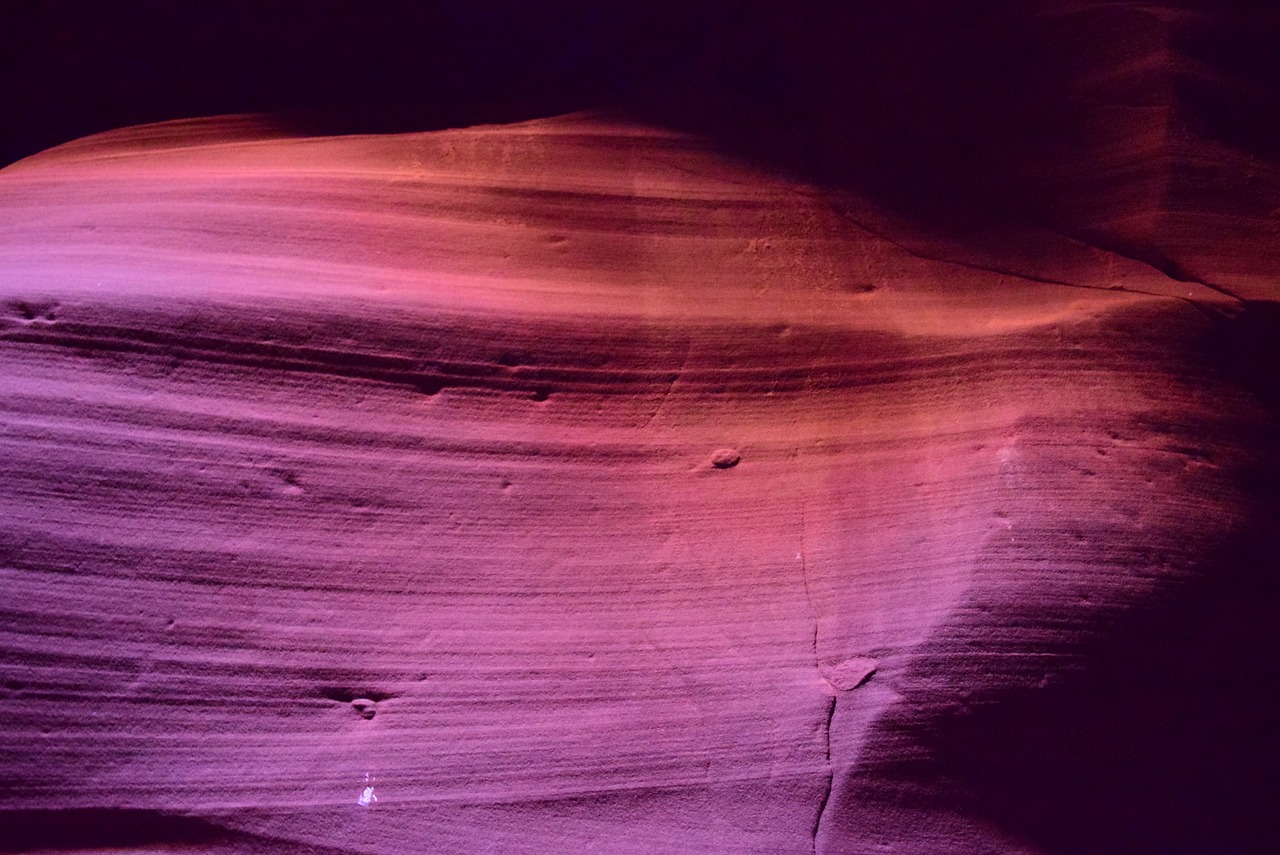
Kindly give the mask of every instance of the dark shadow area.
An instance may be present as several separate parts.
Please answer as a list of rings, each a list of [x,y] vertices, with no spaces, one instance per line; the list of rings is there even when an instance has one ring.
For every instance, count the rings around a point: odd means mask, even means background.
[[[132,809],[68,809],[64,810],[36,810],[0,811],[0,852],[21,852],[40,849],[86,849],[112,847],[138,847],[168,845],[205,846],[220,843],[228,843],[241,836],[199,819],[164,814],[156,811]]]
[[[1199,68],[1214,69],[1215,74],[1200,76],[1184,75],[1175,80],[1175,90],[1186,107],[1182,115],[1192,131],[1207,138],[1218,140],[1239,151],[1269,159],[1280,157],[1280,54],[1275,48],[1280,31],[1280,7],[1268,2],[1238,2],[1228,5],[1232,13],[1182,31],[1179,46]]]
[[[1079,557],[1090,571],[1157,580],[1155,591],[1128,607],[1092,594],[1087,571],[1038,588],[1033,583],[1007,599],[1001,592],[1009,576],[1027,570],[1007,553],[995,562],[1003,579],[956,614],[963,615],[924,649],[905,685],[906,702],[876,725],[863,766],[852,768],[839,793],[831,834],[836,841],[875,839],[882,817],[898,809],[923,810],[941,826],[951,812],[1049,855],[1258,855],[1280,851],[1280,626],[1276,618],[1280,595],[1280,465],[1273,443],[1280,420],[1280,307],[1251,302],[1240,315],[1208,324],[1188,311],[1178,331],[1164,306],[1138,311],[1115,327],[1122,336],[1170,335],[1169,371],[1222,403],[1210,420],[1146,421],[1142,430],[1198,466],[1213,465],[1213,477],[1183,484],[1205,490],[1203,510],[1190,512],[1183,526],[1134,530],[1095,541],[1103,550]],[[1070,504],[1063,504],[1064,520],[1024,533],[1029,543],[1050,544],[1070,517]],[[1053,550],[1029,545],[1026,555],[1047,557]],[[1024,635],[1038,639],[1021,648],[1013,641]],[[1145,500],[1161,503],[1158,489]]]
[[[1043,5],[1004,0],[976,4],[962,0],[904,0],[898,3],[790,4],[747,6],[710,40],[679,79],[663,79],[641,91],[631,108],[640,119],[702,135],[724,151],[826,190],[869,198],[923,235],[936,235],[1019,273],[1039,266],[1038,248],[1028,244],[1028,223],[1098,242],[1098,235],[1078,232],[1060,223],[1058,189],[1047,186],[1045,165],[1057,165],[1089,149],[1092,129],[1071,104],[1071,91],[1084,61],[1072,51],[1087,34],[1069,34],[1038,13]]]
[[[1223,375],[1255,396],[1273,415],[1272,424],[1280,423],[1280,304],[1274,302],[1248,301],[1241,315],[1232,324],[1219,328],[1213,343],[1214,353],[1210,356]],[[1268,483],[1258,486],[1259,490],[1270,489],[1275,491],[1272,497],[1271,508],[1280,508],[1280,487]],[[1257,477],[1265,481],[1267,473],[1259,472]],[[1276,571],[1280,574],[1280,563],[1276,564]]]
[[[1274,304],[1250,303],[1232,322],[1215,324],[1188,358],[1245,394],[1232,435],[1214,434],[1227,447],[1247,448],[1248,458],[1233,463],[1232,484],[1241,499],[1236,533],[1218,545],[1195,546],[1186,579],[1168,579],[1155,595],[1095,626],[1095,637],[1069,654],[1079,666],[1054,677],[1043,688],[1011,690],[943,719],[927,739],[930,778],[951,782],[949,791],[962,811],[984,818],[1051,855],[1114,853],[1258,855],[1280,851],[1280,623],[1275,617],[1280,597],[1280,478],[1272,438],[1280,418],[1280,310]],[[1192,530],[1185,533],[1193,544],[1204,535]]]
[[[1085,652],[1082,670],[1040,689],[1011,692],[941,724],[933,744],[936,774],[955,782],[958,805],[1053,855],[1113,853],[1272,853],[1280,850],[1280,749],[1275,722],[1280,718],[1280,694],[1274,680],[1280,669],[1280,629],[1273,617],[1280,589],[1276,571],[1280,539],[1274,529],[1246,537],[1226,551],[1198,582],[1171,590],[1127,615],[1122,623]]]
[[[457,2],[453,0],[372,0],[356,3],[327,0],[188,0],[51,0],[0,5],[0,156],[0,165],[87,134],[148,122],[233,113],[282,113],[303,118],[316,133],[371,133],[435,129],[487,122],[507,122],[626,102],[642,82],[671,74],[691,57],[724,21],[720,3],[666,0],[624,5],[575,0]]]
[[[1280,36],[1280,10],[1253,3],[1216,4],[1203,0],[1170,0],[1155,4],[906,0],[902,2],[748,7],[711,40],[677,86],[665,83],[645,92],[636,109],[646,119],[707,135],[719,147],[821,187],[853,191],[915,221],[922,231],[972,243],[987,253],[1001,250],[1000,221],[1033,224],[1144,263],[1177,280],[1195,280],[1172,247],[1151,231],[1162,201],[1195,212],[1275,196],[1268,178],[1246,176],[1240,163],[1272,159],[1280,148],[1280,53],[1270,48]],[[1231,170],[1202,165],[1229,153]]]
[[[994,195],[991,166],[1010,152],[1029,148],[1058,128],[1045,126],[1064,71],[1045,61],[1046,40],[1016,3],[1001,1],[979,4],[949,0],[907,0],[892,4],[864,3],[750,7],[728,25],[697,60],[684,87],[666,87],[651,93],[640,107],[655,119],[704,133],[726,148],[816,183],[870,192],[908,209],[931,206],[941,196]]]

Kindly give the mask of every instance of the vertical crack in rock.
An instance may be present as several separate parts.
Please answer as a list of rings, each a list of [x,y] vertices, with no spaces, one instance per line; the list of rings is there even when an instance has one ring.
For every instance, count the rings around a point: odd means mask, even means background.
[[[834,783],[834,769],[831,756],[831,729],[836,707],[837,698],[833,695],[829,700],[827,707],[825,725],[825,757],[827,770],[826,777],[826,784],[819,803],[819,807],[812,831],[812,848],[814,855],[818,854],[818,836],[830,801]]]
[[[818,836],[829,804],[834,782],[834,771],[831,754],[831,730],[837,699],[834,693],[828,700],[823,733],[826,780],[811,835],[812,841],[812,851],[816,854],[818,850]],[[807,568],[807,521],[802,507],[801,512],[801,541],[798,556],[806,600],[812,621],[812,652],[814,668],[818,675],[824,679],[820,663],[818,648],[819,618],[811,588]]]

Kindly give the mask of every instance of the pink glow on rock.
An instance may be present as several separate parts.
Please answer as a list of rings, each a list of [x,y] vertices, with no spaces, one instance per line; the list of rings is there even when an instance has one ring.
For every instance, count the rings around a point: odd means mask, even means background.
[[[1256,444],[1272,418],[1254,395],[1200,359],[1218,340],[1204,314],[1236,306],[1229,296],[1027,225],[1008,237],[1038,247],[1051,274],[991,268],[859,197],[838,199],[746,166],[680,134],[588,115],[516,125],[385,137],[283,138],[230,118],[137,128],[67,145],[0,172],[0,504],[6,701],[24,710],[1,725],[6,810],[126,811],[197,818],[244,844],[367,852],[1032,852],[1001,807],[1028,797],[1001,789],[1001,771],[1022,762],[999,711],[1074,680],[1088,664],[1149,649],[1120,638],[1118,620],[1187,583],[1252,524],[1256,509],[1239,473],[1270,462]]]

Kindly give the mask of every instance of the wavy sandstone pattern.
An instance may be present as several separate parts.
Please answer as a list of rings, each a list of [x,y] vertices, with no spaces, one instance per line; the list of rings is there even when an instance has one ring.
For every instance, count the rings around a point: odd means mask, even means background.
[[[1012,262],[921,232],[864,199],[822,193],[715,154],[693,138],[601,117],[577,116],[528,124],[399,136],[293,139],[245,118],[146,126],[71,143],[0,172],[0,502],[2,794],[9,828],[53,846],[198,844],[207,849],[370,852],[950,852],[1103,850],[1143,851],[1141,840],[1218,840],[1174,799],[1167,782],[1205,774],[1228,800],[1270,725],[1195,699],[1203,686],[1238,704],[1266,641],[1232,636],[1233,617],[1164,626],[1190,602],[1262,603],[1245,572],[1275,557],[1261,526],[1275,412],[1269,377],[1250,382],[1270,311],[1045,231],[1011,231]]]

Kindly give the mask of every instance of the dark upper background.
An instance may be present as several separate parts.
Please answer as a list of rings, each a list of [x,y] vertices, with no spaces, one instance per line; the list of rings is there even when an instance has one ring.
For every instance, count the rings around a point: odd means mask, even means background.
[[[1117,3],[1098,0],[847,0],[843,2],[729,2],[725,0],[423,0],[419,2],[306,0],[2,0],[0,15],[0,165],[85,134],[144,122],[236,112],[288,112],[320,131],[414,130],[522,119],[596,107],[627,107],[648,118],[709,134],[727,148],[822,183],[859,186],[914,209],[957,196],[1005,211],[1033,212],[1071,233],[1076,180],[1049,184],[1044,166],[1077,160],[1084,175],[1100,164],[1117,122],[1090,112],[1089,103],[1169,106],[1189,131],[1273,162],[1280,151],[1280,100],[1273,82],[1280,74],[1280,4],[1193,0]],[[1094,191],[1124,193],[1109,185]]]
[[[352,127],[420,129],[489,120],[518,119],[628,101],[643,87],[682,71],[730,21],[714,4],[691,2],[602,3],[583,0],[408,2],[307,0],[47,0],[38,3],[0,3],[0,115],[4,115],[0,160],[5,163],[75,137],[120,126],[176,118],[240,112],[321,111],[341,113]]]

